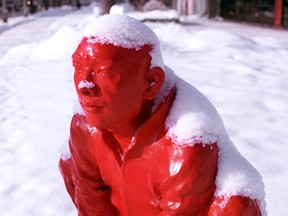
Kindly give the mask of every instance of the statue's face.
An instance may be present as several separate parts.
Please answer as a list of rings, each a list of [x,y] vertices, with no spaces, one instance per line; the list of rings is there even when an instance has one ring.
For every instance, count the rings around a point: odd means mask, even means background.
[[[108,129],[120,127],[124,124],[134,121],[142,110],[145,100],[145,89],[149,83],[145,79],[145,73],[149,70],[150,62],[149,47],[144,46],[141,50],[137,51],[134,49],[128,49],[114,46],[110,44],[88,44],[86,38],[84,38],[73,55],[73,64],[75,68],[74,78],[74,82],[78,96],[79,101],[89,123],[94,126],[101,129]]]

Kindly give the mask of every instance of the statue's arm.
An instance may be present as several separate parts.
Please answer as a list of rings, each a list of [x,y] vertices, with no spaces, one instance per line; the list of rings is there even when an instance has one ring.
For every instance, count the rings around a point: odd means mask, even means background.
[[[229,215],[238,216],[244,216],[242,215],[249,216],[261,216],[261,214],[257,203],[256,200],[250,199],[249,197],[239,196],[232,196],[228,198],[226,197],[217,197],[214,199],[212,204],[209,210],[208,216],[225,216]]]
[[[110,197],[110,189],[103,181],[99,169],[96,158],[92,157],[91,150],[89,143],[90,135],[86,127],[87,124],[83,120],[83,116],[79,115],[75,115],[72,120],[70,132],[69,147],[71,155],[69,158],[60,158],[59,167],[67,190],[78,211],[78,216],[86,216],[109,215],[113,216],[118,214],[116,208],[111,204]]]

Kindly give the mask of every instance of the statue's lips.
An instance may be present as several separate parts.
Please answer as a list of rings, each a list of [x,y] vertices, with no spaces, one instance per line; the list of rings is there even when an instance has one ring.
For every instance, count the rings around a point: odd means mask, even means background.
[[[97,112],[101,112],[104,108],[104,106],[98,105],[85,104],[80,102],[81,105],[84,110],[88,112],[95,112],[93,113]]]

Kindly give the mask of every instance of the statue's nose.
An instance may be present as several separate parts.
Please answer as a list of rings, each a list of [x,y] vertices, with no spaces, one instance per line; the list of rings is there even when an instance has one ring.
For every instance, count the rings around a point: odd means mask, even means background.
[[[85,80],[81,80],[78,85],[78,89],[79,93],[83,94],[81,95],[90,96],[98,96],[100,93],[100,89],[98,85],[91,81]]]

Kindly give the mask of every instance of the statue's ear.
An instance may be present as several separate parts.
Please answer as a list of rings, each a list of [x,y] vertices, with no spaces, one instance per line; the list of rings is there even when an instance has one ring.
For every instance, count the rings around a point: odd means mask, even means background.
[[[147,82],[147,85],[145,94],[145,98],[148,100],[152,100],[154,99],[161,88],[164,82],[165,78],[165,74],[163,70],[159,67],[155,67],[147,71],[147,72],[145,77]]]

